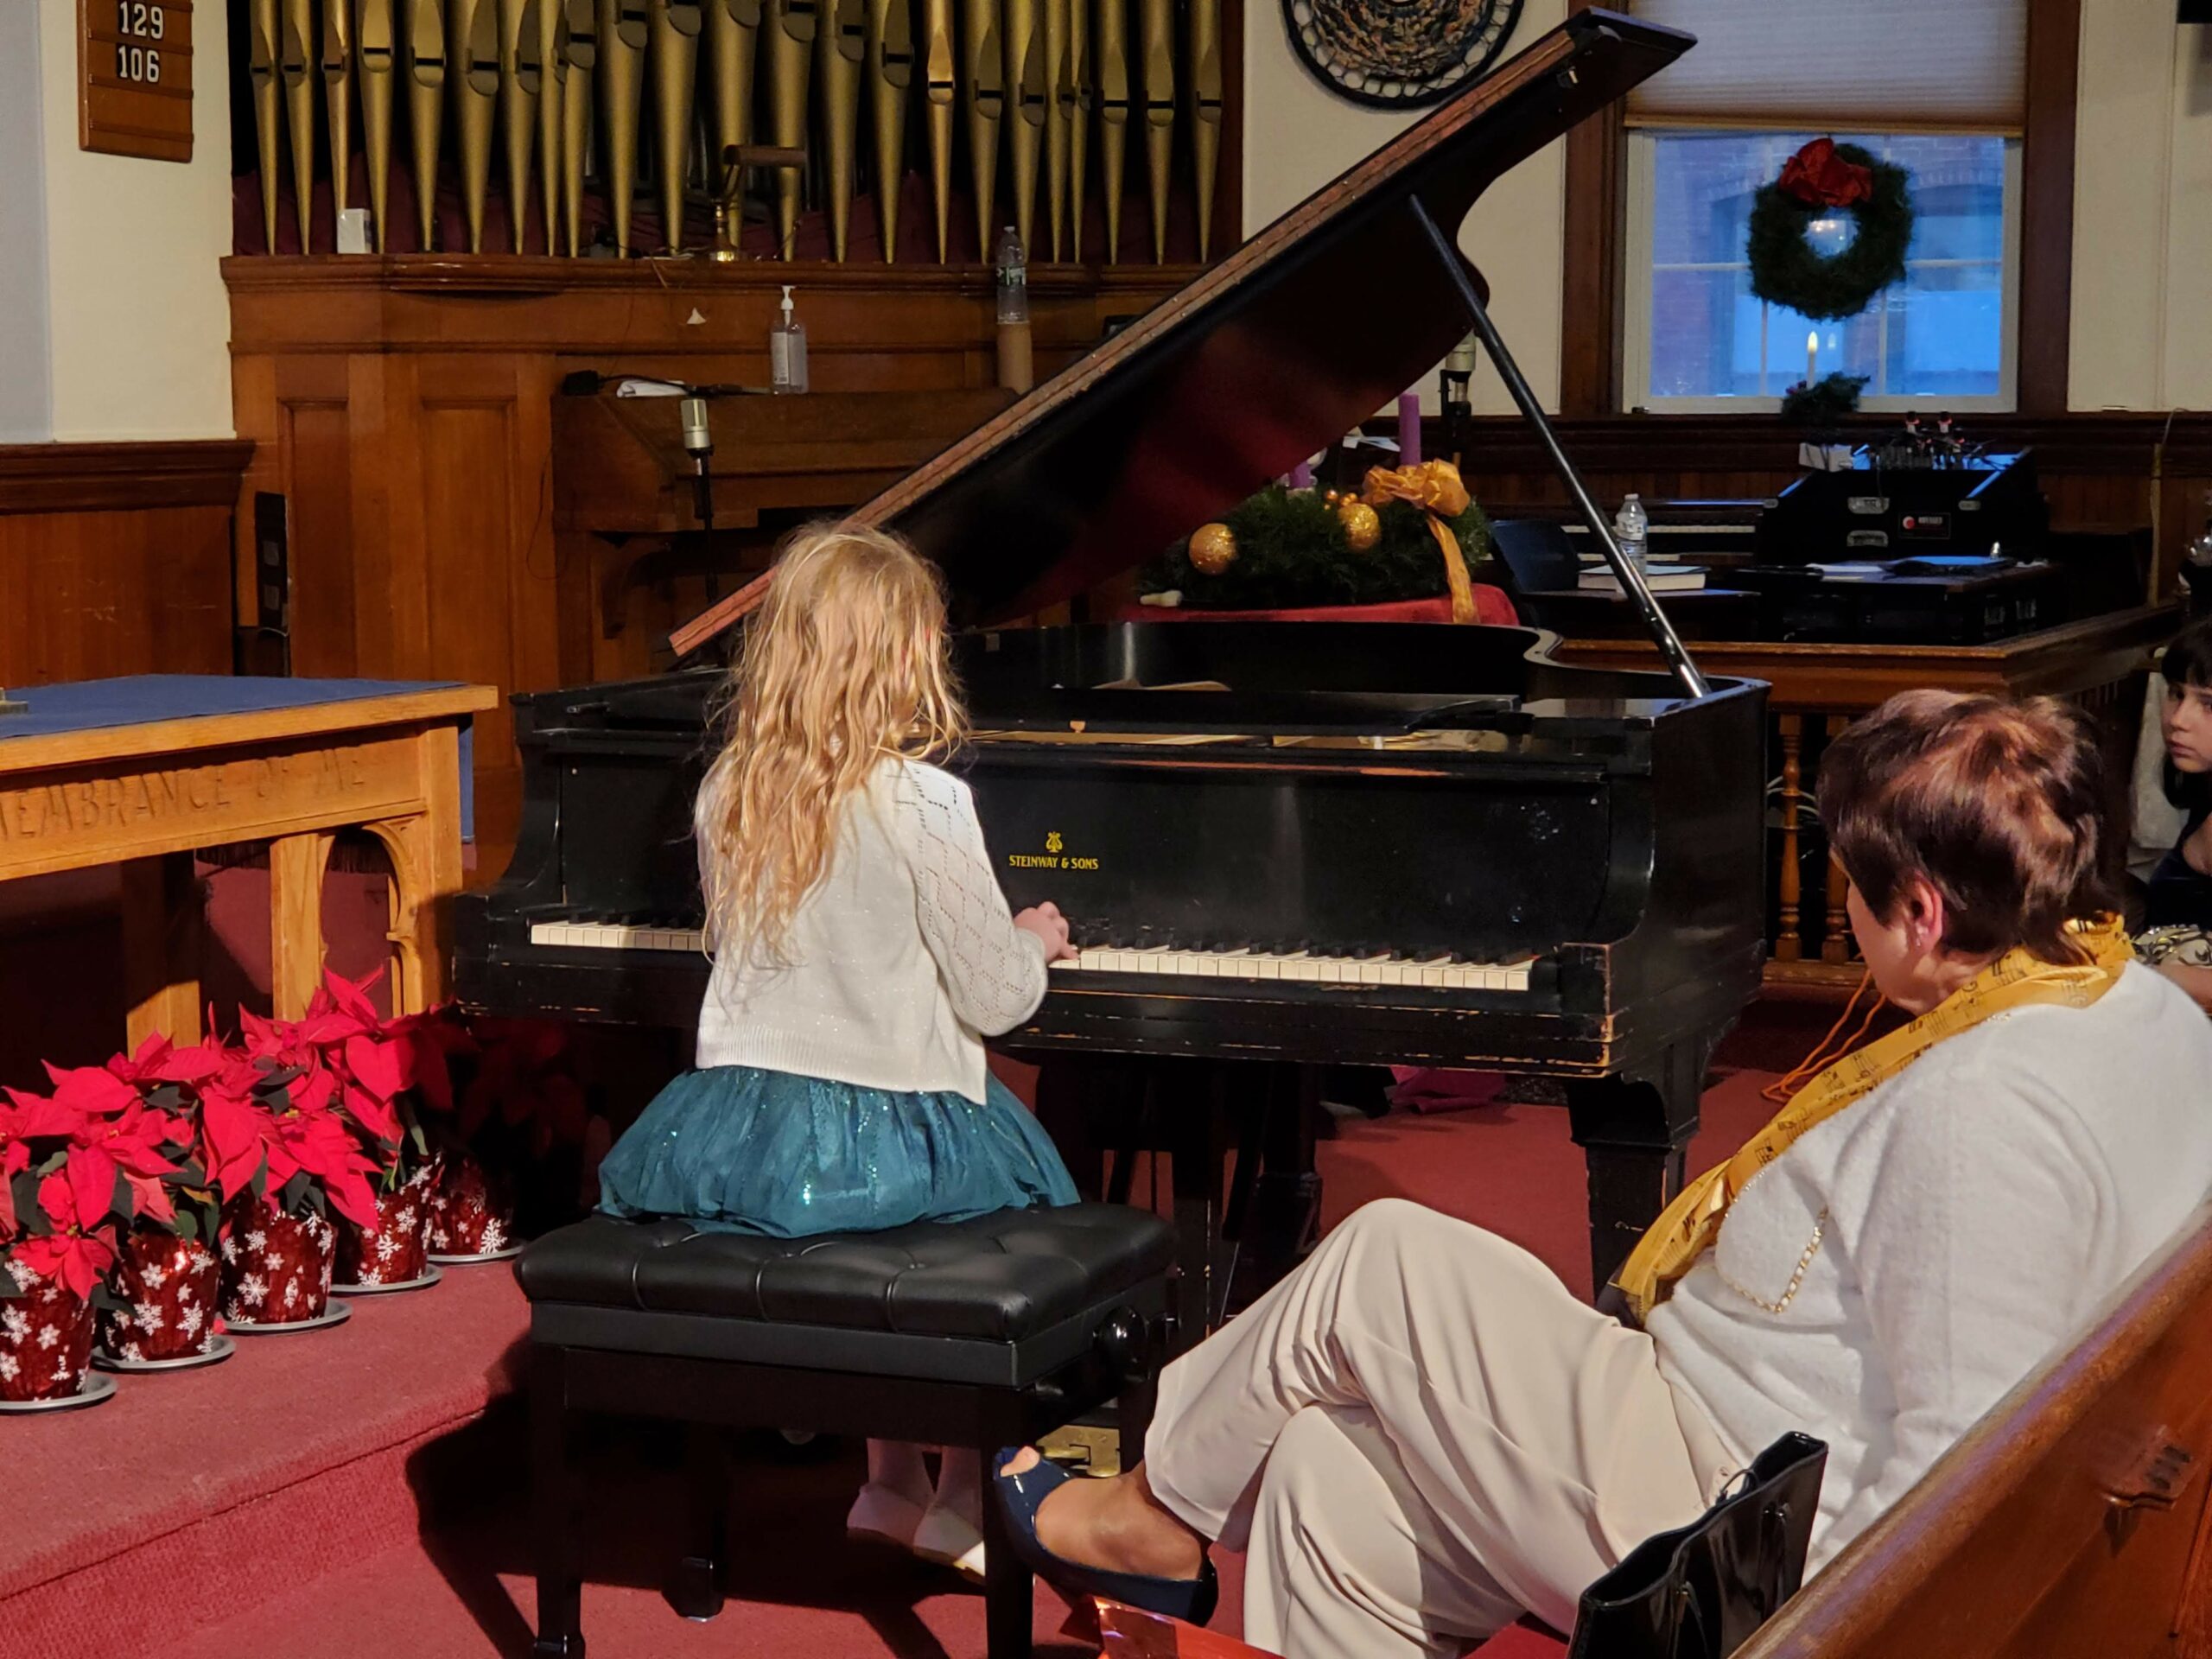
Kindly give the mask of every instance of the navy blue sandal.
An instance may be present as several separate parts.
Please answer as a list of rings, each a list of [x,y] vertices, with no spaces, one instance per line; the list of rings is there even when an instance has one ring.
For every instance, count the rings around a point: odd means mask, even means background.
[[[1205,1558],[1202,1575],[1192,1580],[1114,1572],[1080,1565],[1055,1555],[1040,1543],[1037,1532],[1038,1513],[1046,1498],[1073,1476],[1041,1456],[1034,1467],[1016,1475],[1005,1471],[1019,1448],[1002,1448],[994,1461],[993,1487],[1014,1555],[1036,1575],[1063,1591],[1113,1600],[1131,1607],[1202,1626],[1210,1620],[1218,1599],[1218,1583],[1213,1563]]]

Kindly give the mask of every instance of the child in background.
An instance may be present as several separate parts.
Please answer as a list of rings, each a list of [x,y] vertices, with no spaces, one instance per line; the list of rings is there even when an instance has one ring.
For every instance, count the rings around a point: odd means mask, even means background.
[[[728,736],[699,792],[695,817],[714,970],[699,1020],[696,1070],[671,1082],[610,1151],[601,1167],[602,1209],[619,1217],[676,1216],[713,1228],[787,1237],[963,1219],[1014,1207],[1073,1203],[1073,1185],[1047,1136],[986,1065],[982,1038],[1011,1030],[1039,1005],[1052,961],[1071,955],[1066,923],[1050,904],[1013,916],[991,869],[968,786],[922,758],[946,753],[962,738],[965,717],[949,668],[944,605],[935,569],[891,535],[831,525],[803,531],[781,558],[734,671]],[[947,1452],[933,1487],[919,1447],[874,1441],[848,1529],[885,1538],[981,1578],[981,1473],[975,1452]]]

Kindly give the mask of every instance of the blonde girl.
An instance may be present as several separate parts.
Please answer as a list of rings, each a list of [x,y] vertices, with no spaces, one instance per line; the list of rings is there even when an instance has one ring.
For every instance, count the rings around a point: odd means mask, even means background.
[[[1011,1208],[1074,1202],[1073,1185],[1047,1136],[986,1066],[983,1040],[1027,1020],[1045,995],[1049,962],[1071,954],[1066,923],[1049,904],[1014,916],[995,882],[967,785],[933,764],[961,739],[965,718],[949,665],[944,600],[934,569],[887,533],[833,524],[801,532],[781,557],[734,670],[725,741],[702,786],[694,814],[714,970],[699,1018],[696,1069],[664,1088],[603,1162],[601,1208],[619,1217],[683,1216],[704,1227],[787,1237],[962,1219]],[[947,1454],[934,1489],[918,1447],[870,1442],[869,1474],[848,1523],[979,1576],[982,1560],[978,1471],[973,1454]]]

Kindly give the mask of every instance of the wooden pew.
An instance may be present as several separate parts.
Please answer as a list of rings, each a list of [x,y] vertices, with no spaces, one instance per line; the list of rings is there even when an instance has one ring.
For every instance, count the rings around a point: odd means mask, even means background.
[[[2212,1659],[2212,1205],[2205,1206],[2171,1245],[2145,1266],[2094,1320],[2081,1342],[2011,1392],[1885,1516],[1841,1554],[1741,1650],[1738,1659],[1894,1659],[1921,1654],[1950,1659]]]

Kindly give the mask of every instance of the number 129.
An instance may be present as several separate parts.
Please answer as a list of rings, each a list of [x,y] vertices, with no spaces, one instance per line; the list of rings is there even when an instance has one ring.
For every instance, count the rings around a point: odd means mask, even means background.
[[[118,27],[120,33],[158,41],[165,36],[165,14],[159,3],[149,3],[149,0],[118,0]]]

